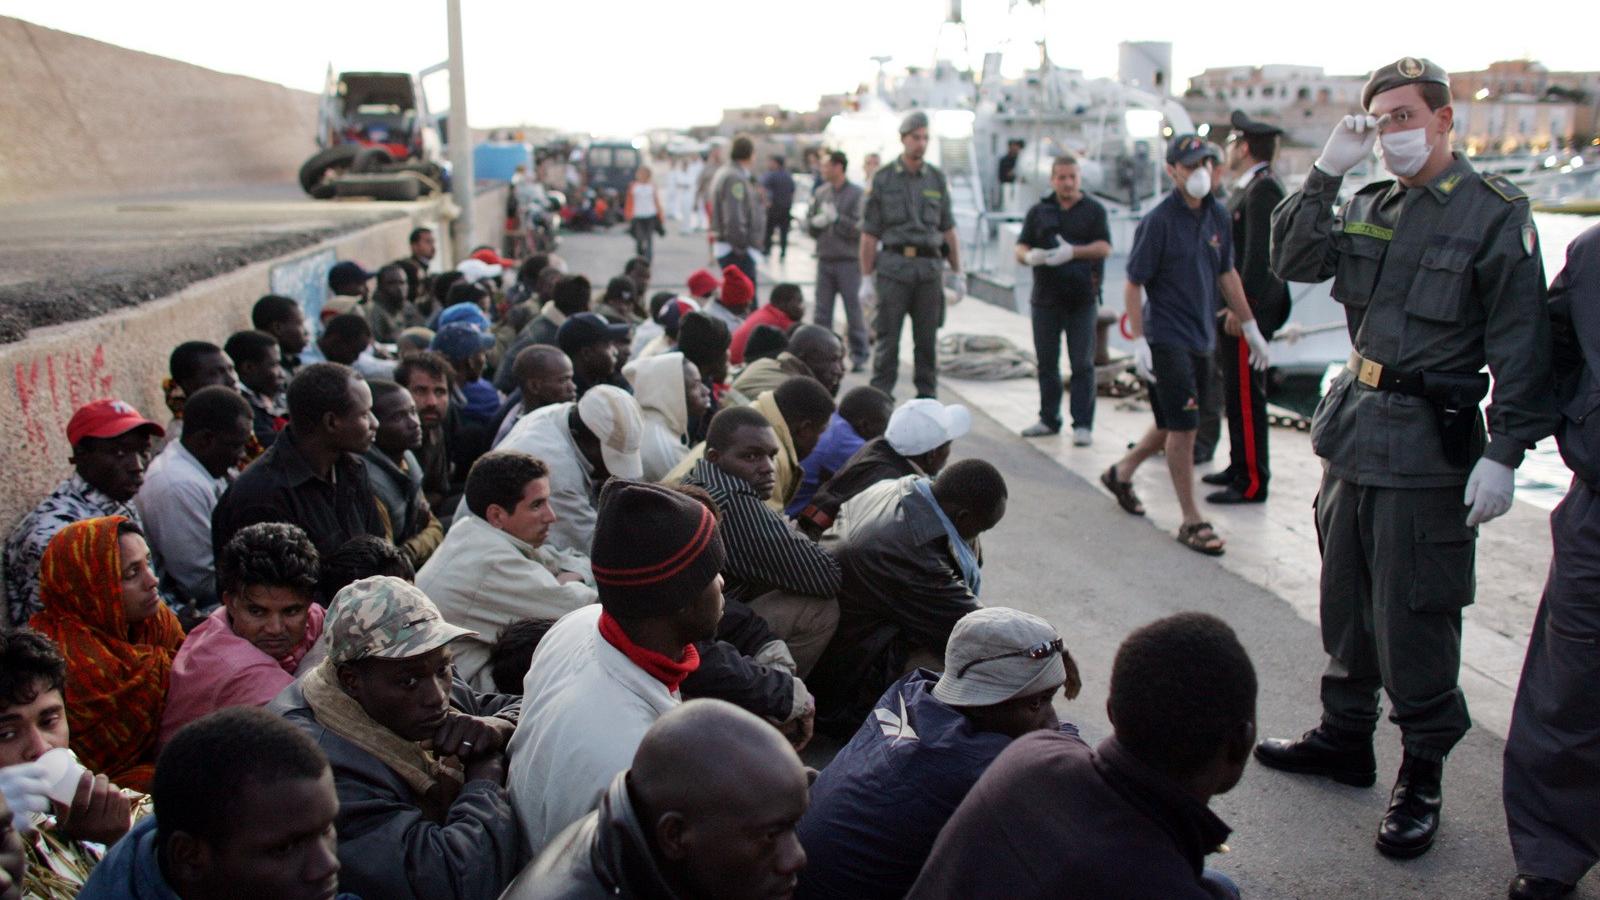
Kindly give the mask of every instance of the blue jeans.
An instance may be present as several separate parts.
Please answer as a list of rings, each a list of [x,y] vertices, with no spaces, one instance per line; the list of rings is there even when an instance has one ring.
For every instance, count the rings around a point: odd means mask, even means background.
[[[1091,299],[1070,304],[1032,305],[1032,320],[1034,347],[1037,359],[1040,396],[1040,421],[1056,429],[1062,428],[1061,408],[1062,380],[1060,369],[1061,337],[1065,331],[1071,377],[1070,411],[1074,428],[1092,429],[1096,394],[1094,358],[1098,304]]]

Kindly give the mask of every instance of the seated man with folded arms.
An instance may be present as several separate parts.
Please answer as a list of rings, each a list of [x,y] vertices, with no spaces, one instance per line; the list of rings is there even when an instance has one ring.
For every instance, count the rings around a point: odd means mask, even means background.
[[[773,428],[753,407],[734,407],[717,412],[708,431],[705,455],[684,478],[684,483],[705,489],[723,510],[720,525],[727,554],[724,595],[730,604],[748,604],[787,644],[798,675],[805,676],[821,654],[838,622],[839,566],[830,553],[791,528],[779,514],[766,505],[775,485],[775,460],[781,448]]]
[[[583,554],[547,547],[544,541],[557,517],[549,503],[551,488],[548,468],[537,458],[515,451],[493,451],[477,460],[467,478],[463,505],[438,551],[417,574],[416,585],[435,602],[447,622],[477,632],[456,642],[453,647],[457,675],[479,690],[494,690],[492,674],[487,667],[493,640],[509,625],[528,616],[554,619],[597,600],[589,560]]]
[[[184,725],[215,710],[231,706],[265,706],[294,680],[308,652],[322,634],[325,610],[314,602],[319,572],[319,555],[301,528],[283,523],[263,523],[245,527],[225,546],[217,572],[223,603],[188,635],[174,659],[159,741],[164,746]]]
[[[1077,668],[1055,629],[1043,619],[1015,609],[994,606],[969,613],[954,626],[945,654],[943,675],[919,668],[890,686],[861,727],[819,776],[811,791],[812,802],[798,830],[809,860],[796,895],[801,900],[900,900],[915,881],[942,827],[983,772],[1014,739],[1039,729],[1077,736],[1077,727],[1059,722],[1052,703],[1060,693],[1074,699],[1081,685]]]
[[[428,598],[410,583],[386,575],[356,581],[339,592],[327,614],[328,658],[283,691],[267,708],[303,729],[329,758],[341,802],[337,823],[341,882],[356,895],[393,900],[456,900],[497,896],[525,860],[505,786],[505,748],[521,709],[515,698],[476,694],[452,675],[450,643],[471,632],[446,623]]]

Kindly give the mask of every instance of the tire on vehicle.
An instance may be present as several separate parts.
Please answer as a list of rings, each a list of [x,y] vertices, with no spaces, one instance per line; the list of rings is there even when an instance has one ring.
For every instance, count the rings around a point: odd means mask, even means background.
[[[299,182],[303,190],[310,194],[316,186],[324,182],[329,175],[336,176],[340,173],[349,169],[362,148],[355,145],[344,144],[335,146],[319,151],[303,163],[298,174]]]
[[[338,197],[356,197],[388,201],[415,201],[423,194],[423,182],[413,173],[402,172],[390,174],[363,174],[343,176],[334,183]]]
[[[357,174],[365,174],[378,173],[393,165],[395,161],[387,149],[380,147],[368,147],[360,150],[351,164],[350,171]]]

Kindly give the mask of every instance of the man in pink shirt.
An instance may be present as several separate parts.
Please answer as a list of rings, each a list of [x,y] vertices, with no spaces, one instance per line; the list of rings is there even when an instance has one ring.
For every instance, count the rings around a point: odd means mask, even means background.
[[[319,571],[319,554],[302,529],[285,523],[261,523],[240,530],[225,547],[218,563],[218,585],[222,604],[189,634],[173,663],[167,703],[162,720],[160,742],[163,746],[184,725],[213,711],[230,706],[264,706],[293,681],[305,657],[322,632],[325,610],[313,602]]]
[[[787,333],[792,326],[804,317],[804,299],[799,286],[789,283],[781,283],[774,288],[767,304],[750,313],[733,333],[729,354],[730,360],[734,365],[742,365],[744,361],[744,350],[751,334],[759,325],[769,325]]]

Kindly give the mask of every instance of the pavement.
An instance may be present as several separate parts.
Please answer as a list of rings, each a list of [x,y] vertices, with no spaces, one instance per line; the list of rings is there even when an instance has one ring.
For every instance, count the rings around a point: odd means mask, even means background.
[[[1147,409],[1135,402],[1100,398],[1094,447],[1072,448],[1068,439],[1023,440],[1015,432],[1036,419],[1036,388],[1033,381],[971,382],[941,379],[941,394],[974,410],[974,432],[956,444],[954,456],[987,458],[1005,474],[1010,496],[1007,516],[985,540],[985,603],[1027,609],[1056,623],[1080,667],[1085,684],[1079,698],[1056,706],[1093,743],[1110,733],[1104,710],[1111,661],[1122,638],[1139,625],[1182,610],[1208,611],[1230,622],[1251,654],[1259,679],[1258,732],[1261,736],[1296,736],[1318,720],[1317,686],[1324,660],[1316,625],[1317,558],[1309,508],[1318,472],[1304,434],[1278,429],[1272,434],[1275,476],[1267,505],[1214,510],[1213,521],[1229,542],[1229,554],[1216,560],[1187,550],[1172,538],[1178,519],[1164,465],[1153,459],[1135,479],[1150,514],[1143,518],[1124,515],[1094,479],[1149,422]],[[1401,756],[1398,730],[1385,721],[1378,730],[1379,784],[1364,790],[1268,770],[1252,762],[1239,786],[1211,806],[1234,828],[1228,851],[1208,861],[1237,880],[1246,896],[1281,898],[1502,898],[1513,870],[1499,791],[1505,718],[1550,553],[1543,512],[1520,502],[1510,515],[1484,528],[1479,545],[1479,602],[1467,612],[1464,685],[1478,723],[1454,751],[1446,768],[1444,821],[1434,850],[1420,859],[1401,863],[1379,855],[1371,845]],[[597,283],[619,272],[632,251],[631,239],[617,229],[609,234],[564,235],[559,255]],[[709,260],[703,236],[681,236],[676,231],[657,242],[652,288],[673,289]],[[945,330],[1001,335],[1028,346],[1023,317],[970,298],[950,310]],[[757,289],[763,299],[779,279],[800,283],[809,297],[815,267],[803,237],[791,247],[787,263],[766,262]],[[1600,879],[1590,876],[1573,896],[1600,899]],[[817,745],[804,755],[814,765],[824,765],[834,748]],[[898,395],[910,396],[909,369],[902,374]],[[847,376],[846,388],[862,382],[861,376]]]
[[[85,319],[173,294],[186,286],[257,261],[274,258],[384,220],[411,214],[433,202],[389,203],[362,200],[312,201],[294,184],[245,185],[222,190],[69,200],[0,206],[0,343],[23,340],[30,328]]]

